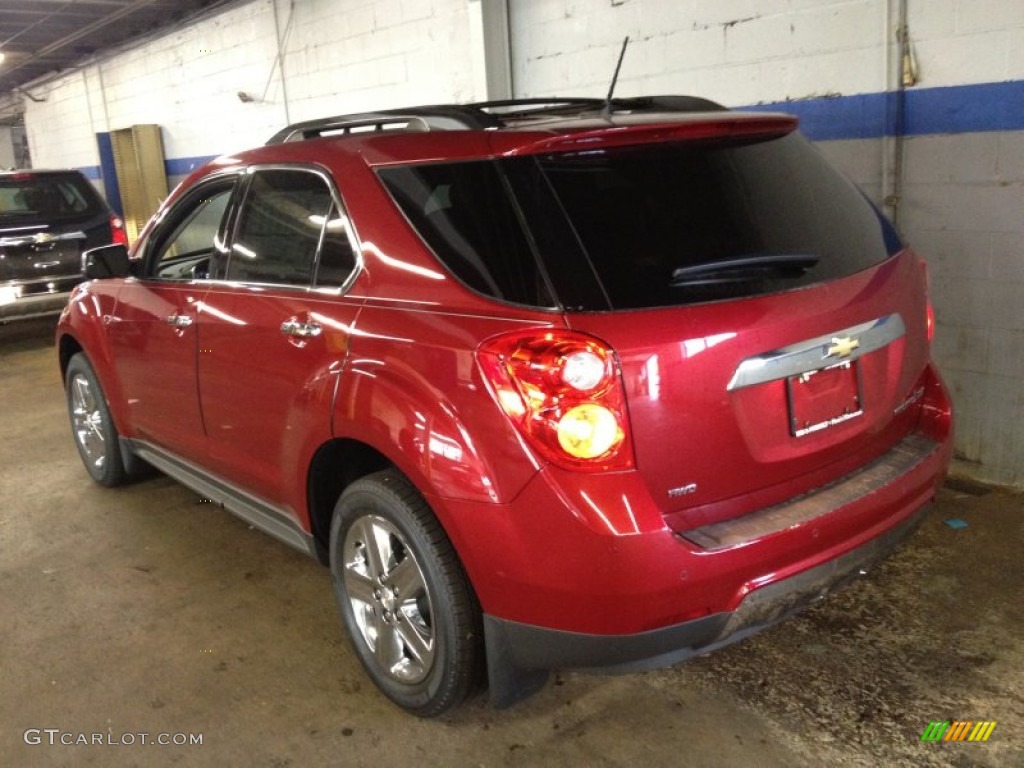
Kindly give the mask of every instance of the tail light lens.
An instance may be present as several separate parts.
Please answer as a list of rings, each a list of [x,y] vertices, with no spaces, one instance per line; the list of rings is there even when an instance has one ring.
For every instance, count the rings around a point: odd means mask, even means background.
[[[615,355],[609,347],[593,337],[567,330],[534,331],[501,335],[485,342],[477,349],[477,359],[495,400],[532,447],[544,458],[562,467],[578,470],[603,471],[629,469],[634,466],[622,381]]]
[[[123,220],[119,217],[115,215],[111,215],[109,219],[111,234],[111,243],[118,244],[128,247],[128,239]]]
[[[918,262],[922,272],[923,282],[926,300],[926,333],[929,344],[933,341],[935,330],[935,316],[933,304],[931,299],[930,282],[927,263],[924,259],[919,257]]]

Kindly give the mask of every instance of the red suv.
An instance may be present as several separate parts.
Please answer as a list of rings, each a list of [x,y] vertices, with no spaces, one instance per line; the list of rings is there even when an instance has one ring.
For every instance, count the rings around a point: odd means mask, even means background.
[[[786,616],[882,558],[914,527],[942,479],[951,451],[951,404],[929,354],[932,323],[924,264],[865,197],[799,136],[792,116],[731,112],[711,102],[681,96],[613,100],[558,99],[424,107],[319,120],[290,126],[264,147],[220,158],[194,173],[171,195],[131,250],[112,245],[88,253],[88,282],[77,289],[58,326],[57,343],[76,445],[93,480],[113,487],[146,462],[330,567],[344,625],[369,675],[390,699],[419,716],[436,715],[458,704],[486,679],[495,705],[507,705],[537,689],[554,667],[634,669],[674,662],[734,642]]]

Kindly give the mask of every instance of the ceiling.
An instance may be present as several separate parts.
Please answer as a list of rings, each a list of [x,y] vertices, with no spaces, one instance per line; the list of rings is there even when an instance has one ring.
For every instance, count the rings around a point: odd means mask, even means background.
[[[164,28],[170,28],[203,10],[226,4],[230,0],[0,0],[0,51],[5,55],[0,67],[0,97],[44,75],[67,70],[93,55]]]

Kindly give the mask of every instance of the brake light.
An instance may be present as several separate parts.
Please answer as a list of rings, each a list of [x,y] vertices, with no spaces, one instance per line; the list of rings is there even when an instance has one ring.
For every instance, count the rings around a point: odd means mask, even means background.
[[[128,239],[123,220],[119,217],[115,215],[111,215],[109,220],[111,231],[111,243],[118,244],[128,247]]]
[[[536,330],[501,335],[483,343],[477,350],[477,359],[495,400],[531,446],[544,458],[562,467],[579,470],[600,471],[629,469],[634,465],[622,382],[616,357],[609,347],[595,338],[577,332],[562,330]]]
[[[927,263],[924,259],[919,256],[918,263],[921,269],[926,301],[926,336],[929,344],[933,341],[935,330],[935,318],[934,307],[931,299],[930,280]]]

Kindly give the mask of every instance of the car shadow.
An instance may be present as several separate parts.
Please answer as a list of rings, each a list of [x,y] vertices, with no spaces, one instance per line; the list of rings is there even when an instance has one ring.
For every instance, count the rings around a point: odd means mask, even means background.
[[[4,355],[17,351],[26,351],[40,349],[53,345],[57,320],[56,316],[13,321],[0,325],[0,354]]]

